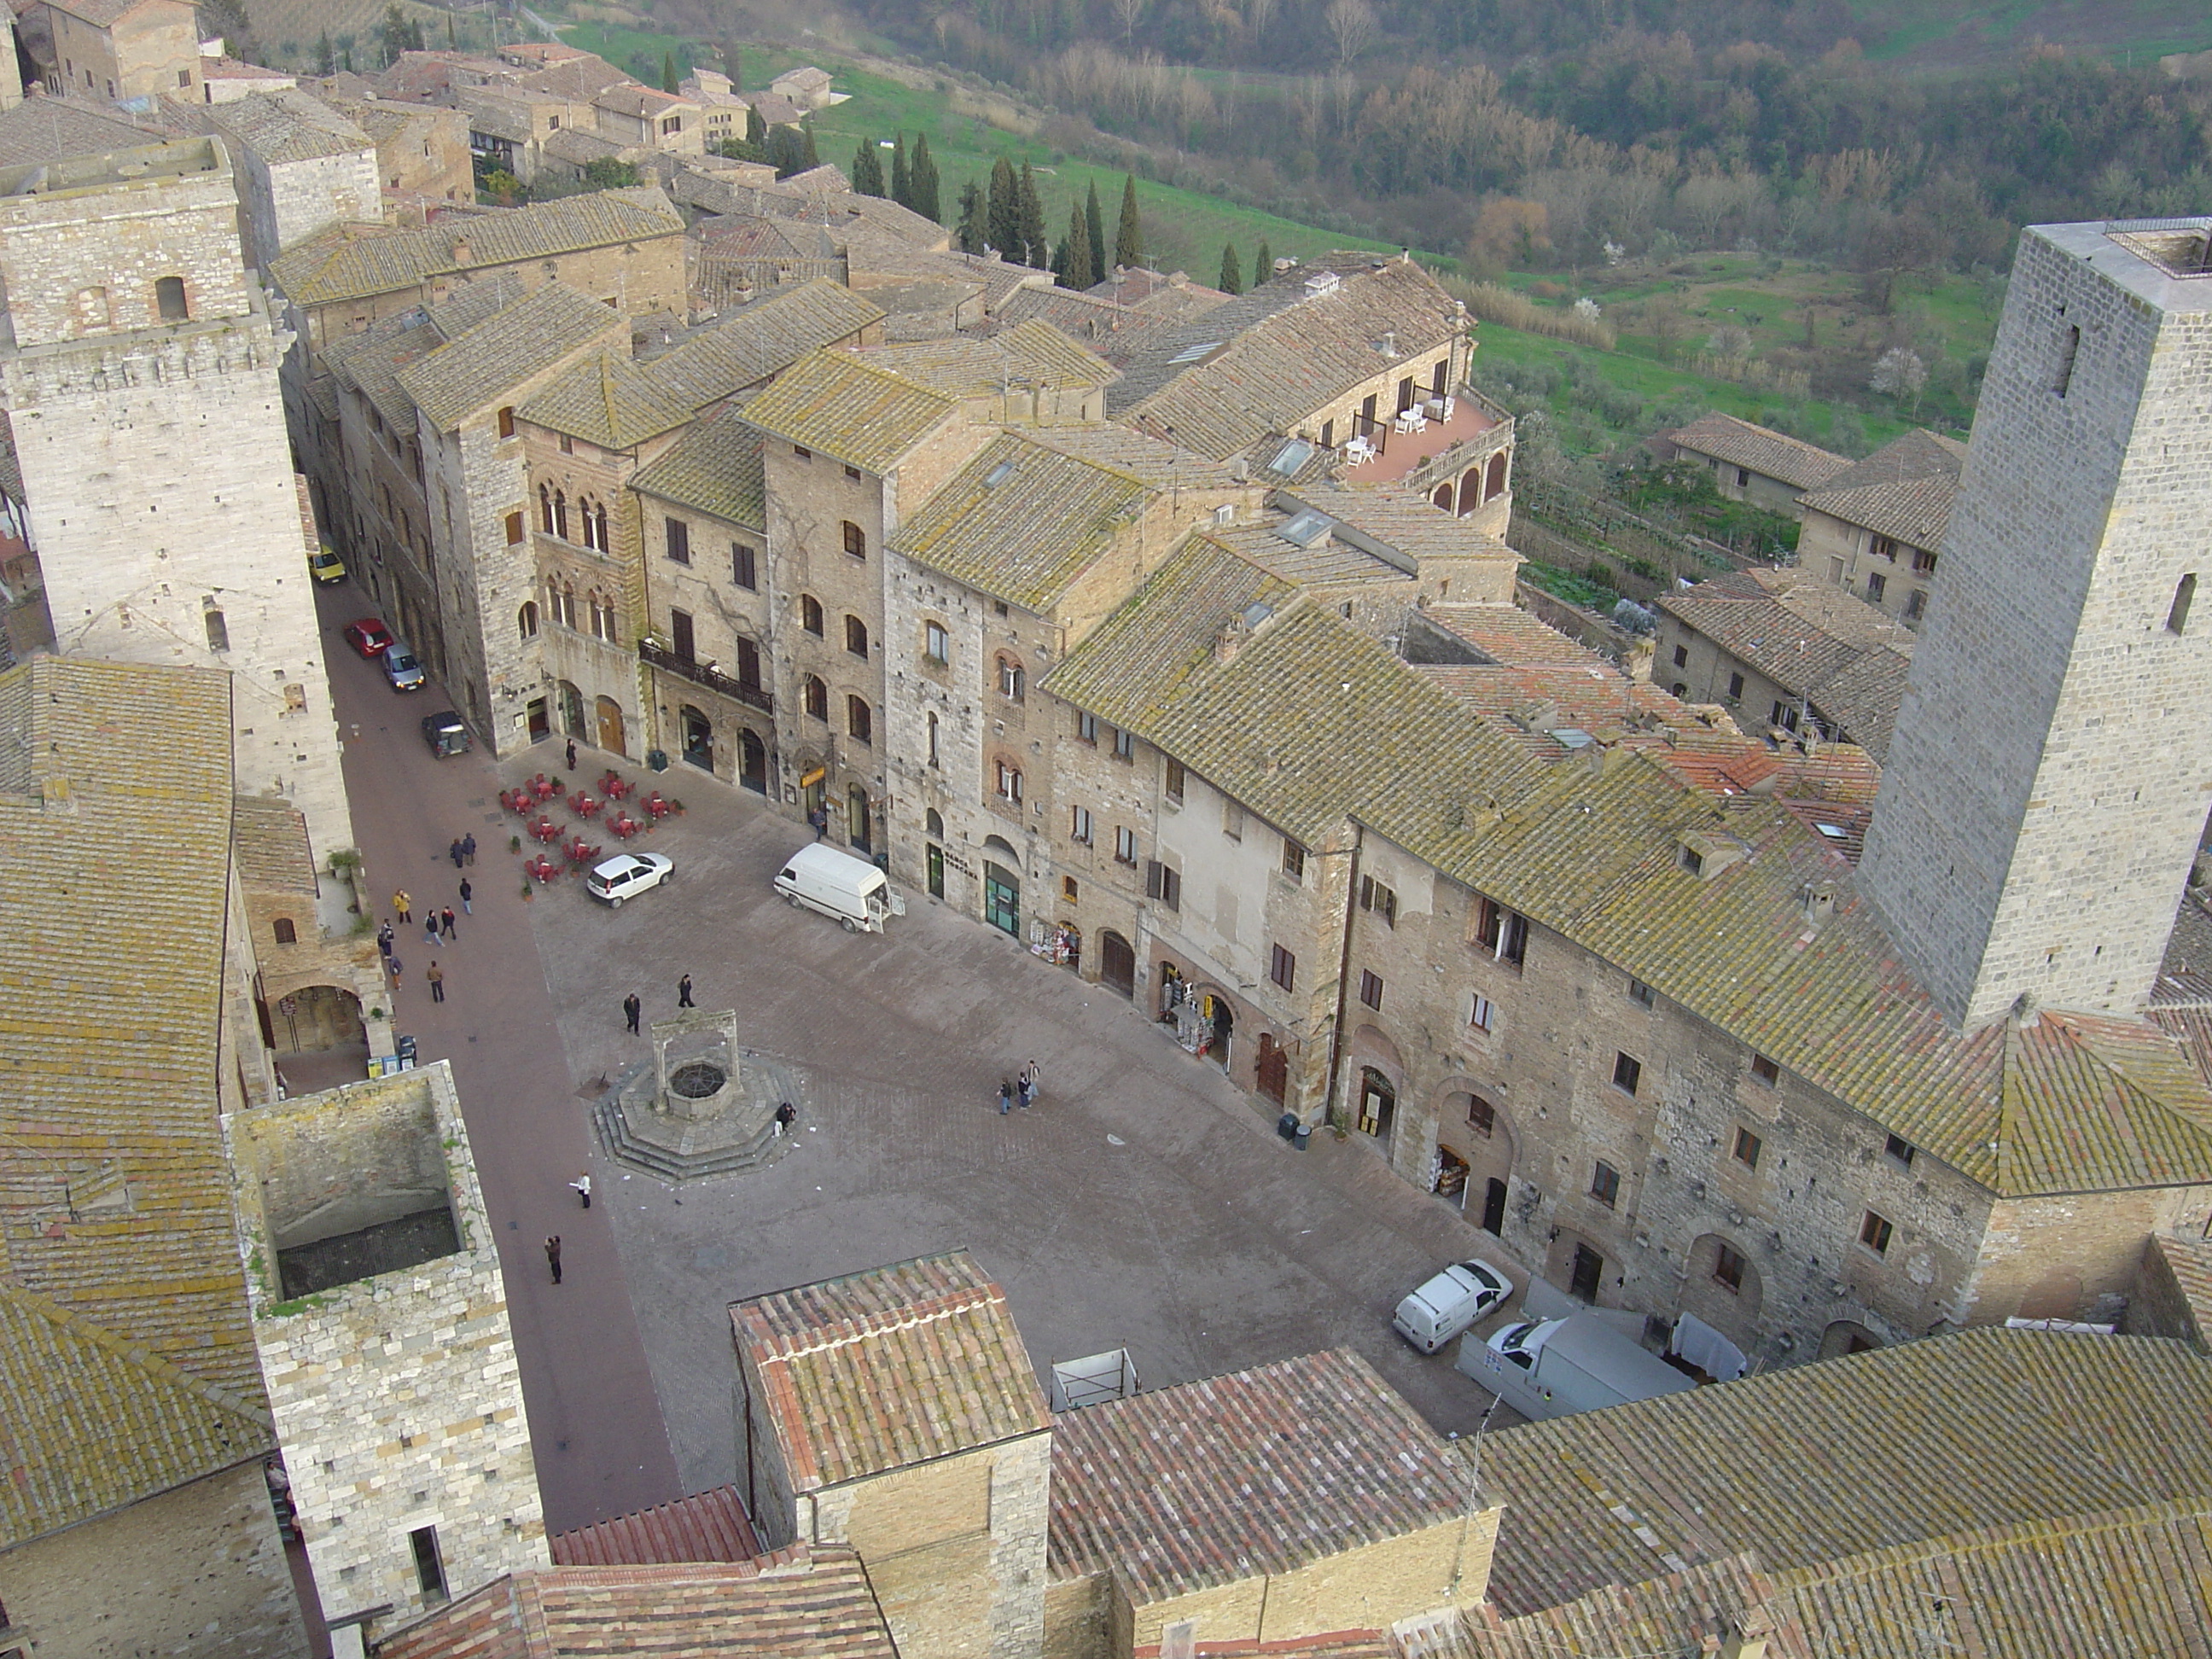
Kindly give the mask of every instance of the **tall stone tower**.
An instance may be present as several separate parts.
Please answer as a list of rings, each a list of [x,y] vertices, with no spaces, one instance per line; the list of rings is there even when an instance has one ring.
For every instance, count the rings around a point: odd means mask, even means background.
[[[304,539],[302,494],[296,489],[276,374],[283,346],[240,258],[237,198],[222,146],[209,137],[0,170],[0,397],[11,421],[58,650],[123,660],[208,666],[231,671],[236,789],[286,796],[306,815],[317,857],[354,845]],[[159,742],[158,729],[118,739]]]
[[[2212,796],[2212,592],[2192,609],[2197,584],[2212,572],[2212,220],[2135,230],[2094,224],[2032,227],[2022,235],[1954,508],[1858,879],[1947,1018],[1969,1030],[2021,1007],[2132,1012],[2148,1000]]]

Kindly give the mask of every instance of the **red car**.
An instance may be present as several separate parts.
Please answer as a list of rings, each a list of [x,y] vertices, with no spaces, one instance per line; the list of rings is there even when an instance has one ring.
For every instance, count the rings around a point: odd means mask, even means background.
[[[347,624],[343,630],[343,638],[365,659],[376,659],[392,643],[393,636],[383,623],[374,617],[363,617]]]

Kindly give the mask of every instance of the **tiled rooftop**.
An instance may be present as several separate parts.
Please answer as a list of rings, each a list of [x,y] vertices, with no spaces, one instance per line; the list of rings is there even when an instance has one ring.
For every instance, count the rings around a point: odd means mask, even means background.
[[[1030,320],[986,338],[966,337],[878,348],[867,353],[867,360],[951,396],[967,399],[993,397],[1009,386],[1103,387],[1117,378],[1117,371],[1103,359],[1042,320]]]
[[[737,391],[764,382],[812,351],[846,339],[883,320],[884,312],[866,299],[838,283],[818,278],[756,300],[714,325],[698,331],[651,362],[651,371],[661,384],[700,407]]]
[[[1055,1579],[1109,1571],[1137,1606],[1261,1576],[1285,1574],[1333,1555],[1467,1516],[1476,1503],[1468,1467],[1355,1352],[1340,1348],[1061,1413],[1054,1422],[1048,1569]]]
[[[762,1554],[761,1547],[736,1486],[726,1486],[641,1511],[551,1535],[548,1541],[555,1566],[642,1565],[678,1563],[746,1561]]]
[[[618,312],[561,283],[550,283],[532,291],[398,372],[398,384],[437,429],[447,430],[496,401],[524,387],[532,378],[595,344],[626,348],[629,325]]]
[[[617,349],[596,352],[571,367],[531,397],[517,411],[521,420],[609,449],[626,451],[649,438],[685,425],[697,409],[689,398],[672,394],[650,368],[633,363],[625,339]]]
[[[1774,1575],[1990,1528],[2053,1524],[2109,1508],[2116,1498],[2202,1504],[2212,1492],[2212,1441],[2202,1431],[2212,1406],[2212,1364],[2174,1341],[1984,1328],[1490,1434],[1483,1451],[1484,1480],[1507,1500],[1491,1577],[1491,1595],[1509,1616],[1554,1606],[1614,1583],[1632,1583],[1751,1552]]]
[[[649,1655],[672,1659],[898,1659],[864,1566],[855,1552],[836,1546],[797,1547],[744,1563],[561,1567],[503,1577],[406,1626],[380,1638],[380,1659],[587,1659],[588,1656]]]
[[[740,406],[733,404],[715,410],[693,423],[661,456],[632,477],[629,488],[766,535],[764,471],[762,454],[763,434],[744,421]]]
[[[1802,490],[1817,489],[1851,466],[1850,460],[1806,442],[1723,413],[1712,412],[1663,435],[1679,447],[1721,460]]]
[[[282,164],[368,151],[373,147],[369,136],[352,121],[309,94],[289,87],[198,107],[194,114],[246,145],[265,163]]]
[[[951,396],[874,365],[848,351],[821,351],[794,364],[746,406],[747,421],[772,435],[878,475],[894,468],[909,451],[957,414],[958,404]]]
[[[1357,489],[1310,489],[1281,492],[1279,500],[1313,507],[1358,533],[1368,536],[1412,558],[1492,558],[1519,564],[1522,556],[1502,539],[1477,531],[1470,521],[1438,508],[1422,493],[1389,485]]]
[[[1958,488],[1966,446],[1925,429],[1916,428],[1800,497],[1801,506],[1887,536],[1916,549],[1939,551]]]
[[[870,1270],[739,1303],[731,1308],[737,1343],[761,1381],[757,1405],[784,1455],[795,1491],[804,1492],[1045,1431],[1052,1419],[1002,1291],[963,1251]]]
[[[1453,411],[1449,419],[1425,418],[1419,431],[1402,433],[1388,425],[1370,435],[1376,453],[1368,460],[1343,467],[1340,476],[1348,485],[1364,486],[1397,483],[1430,459],[1499,424],[1497,416],[1484,408],[1478,399],[1462,393],[1455,397]]]

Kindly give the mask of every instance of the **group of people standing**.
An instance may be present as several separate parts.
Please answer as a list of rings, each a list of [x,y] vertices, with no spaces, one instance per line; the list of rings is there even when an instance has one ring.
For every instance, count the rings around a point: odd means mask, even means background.
[[[395,994],[404,986],[404,963],[397,953],[395,924],[413,925],[412,897],[404,889],[394,891],[391,902],[394,919],[382,924],[376,935],[380,954]],[[431,949],[453,945],[458,940],[458,917],[449,904],[436,910],[425,910],[423,921],[425,947]],[[445,974],[434,957],[430,963],[425,975],[434,1002],[443,1002]],[[457,886],[462,915],[472,915],[473,885],[465,875]],[[462,864],[464,842],[453,842],[453,854],[457,868]],[[473,836],[466,838],[467,860],[474,861]]]
[[[1003,1115],[1018,1105],[1025,1109],[1034,1104],[1041,1092],[1041,1066],[1033,1058],[1024,1065],[1012,1079],[1002,1079],[999,1091],[999,1110]]]

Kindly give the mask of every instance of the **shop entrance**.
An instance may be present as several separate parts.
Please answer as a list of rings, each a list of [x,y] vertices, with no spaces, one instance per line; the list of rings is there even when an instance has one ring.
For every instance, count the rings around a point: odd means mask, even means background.
[[[1276,1046],[1272,1034],[1262,1032],[1258,1042],[1258,1054],[1255,1065],[1255,1080],[1261,1093],[1279,1107],[1286,1102],[1288,1064],[1286,1050]]]
[[[712,722],[701,710],[685,704],[681,710],[683,740],[683,757],[686,763],[709,772],[714,768]]]
[[[986,860],[984,864],[984,918],[988,923],[1014,937],[1019,937],[1019,889],[1018,877],[996,863]]]
[[[765,744],[757,735],[749,728],[741,730],[739,782],[745,788],[762,793],[767,793],[767,756]]]
[[[1382,1073],[1370,1066],[1362,1069],[1357,1125],[1361,1132],[1387,1142],[1395,1117],[1395,1090]]]
[[[1508,1192],[1506,1182],[1492,1177],[1486,1182],[1481,1221],[1482,1230],[1501,1237],[1505,1212]]]
[[[1135,969],[1135,955],[1131,943],[1117,933],[1107,930],[1099,936],[1101,983],[1126,998],[1133,995]]]
[[[531,743],[544,742],[550,736],[551,731],[548,700],[543,697],[532,699],[526,705],[527,736]]]
[[[869,798],[864,787],[856,783],[848,787],[848,841],[854,849],[864,854],[872,854],[872,846]]]

